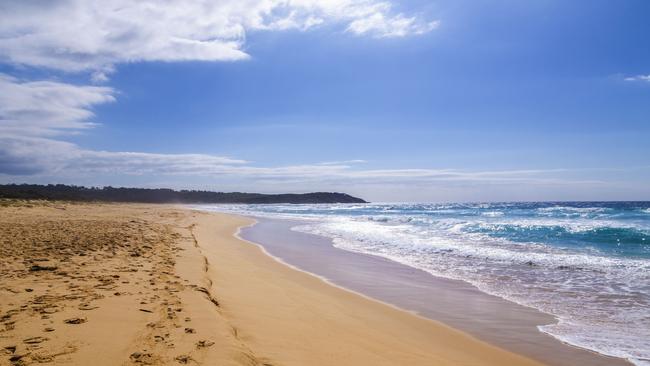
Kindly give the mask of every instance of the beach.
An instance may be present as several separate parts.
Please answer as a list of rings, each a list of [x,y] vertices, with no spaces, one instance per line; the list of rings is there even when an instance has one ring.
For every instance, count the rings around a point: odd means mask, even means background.
[[[538,365],[536,361],[496,347],[447,326],[331,285],[314,276],[289,267],[266,255],[262,248],[233,236],[240,228],[254,223],[250,219],[231,215],[197,212],[166,205],[114,204],[73,204],[16,201],[3,204],[0,225],[2,242],[0,297],[2,365],[21,365],[37,363],[114,365],[119,364],[328,365]]]
[[[262,245],[269,254],[290,265],[321,277],[334,284],[438,321],[505,349],[554,365],[588,364],[593,365],[625,364],[647,365],[650,346],[648,342],[648,251],[649,208],[646,202],[499,202],[493,203],[393,203],[294,205],[195,205],[196,209],[240,214],[257,218],[257,225],[242,229],[241,237]]]
[[[475,287],[466,282],[434,276],[424,271],[377,256],[343,250],[334,246],[331,239],[290,229],[299,224],[299,221],[258,218],[256,225],[244,228],[240,234],[242,238],[262,245],[267,252],[282,262],[321,277],[333,285],[342,287],[443,323],[499,347],[531,358],[546,364],[559,366],[582,365],[627,365],[626,361],[568,345],[538,330],[538,326],[558,322],[553,316],[480,291]]]
[[[0,1],[0,366],[52,365],[433,366],[650,366],[650,67],[648,47],[650,1],[471,1],[348,0]]]

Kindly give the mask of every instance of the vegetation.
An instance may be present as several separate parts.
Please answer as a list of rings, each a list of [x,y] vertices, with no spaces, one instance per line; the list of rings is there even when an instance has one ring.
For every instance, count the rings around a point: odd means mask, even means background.
[[[304,203],[365,203],[366,201],[343,193],[323,192],[300,194],[269,194],[230,192],[231,193],[192,190],[152,189],[140,188],[90,187],[74,186],[58,184],[54,185],[14,184],[0,185],[0,198],[11,199],[85,201],[156,203],[238,203],[243,204]]]

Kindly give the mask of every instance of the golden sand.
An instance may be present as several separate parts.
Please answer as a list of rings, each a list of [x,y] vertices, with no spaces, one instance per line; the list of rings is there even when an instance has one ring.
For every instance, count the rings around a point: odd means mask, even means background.
[[[536,365],[534,361],[500,349],[440,324],[330,285],[316,277],[283,265],[267,255],[256,245],[240,240],[233,235],[239,227],[251,224],[249,219],[230,215],[203,213],[170,206],[117,204],[6,203],[0,209],[0,365],[24,365],[38,363],[81,365],[167,365],[182,364],[227,365]]]

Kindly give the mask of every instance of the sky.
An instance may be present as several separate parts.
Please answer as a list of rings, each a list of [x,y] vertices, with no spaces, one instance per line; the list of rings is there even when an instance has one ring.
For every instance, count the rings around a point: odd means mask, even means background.
[[[341,191],[377,202],[425,201],[650,200],[650,6],[650,1],[492,0],[263,0],[179,1],[1,0],[0,5],[0,183],[58,183],[95,186],[157,187],[274,193],[287,192]]]

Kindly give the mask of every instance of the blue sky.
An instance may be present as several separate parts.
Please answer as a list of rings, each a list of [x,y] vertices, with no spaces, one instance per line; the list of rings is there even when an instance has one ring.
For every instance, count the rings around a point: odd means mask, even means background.
[[[650,49],[648,45],[650,4],[646,1],[469,1],[356,1],[250,2],[243,10],[226,1],[210,11],[182,6],[154,9],[165,22],[150,24],[151,15],[139,7],[107,17],[105,4],[94,7],[74,1],[6,3],[0,28],[0,124],[0,182],[67,183],[271,192],[344,191],[375,201],[604,200],[650,199]],[[75,5],[80,15],[62,24],[59,11]]]

